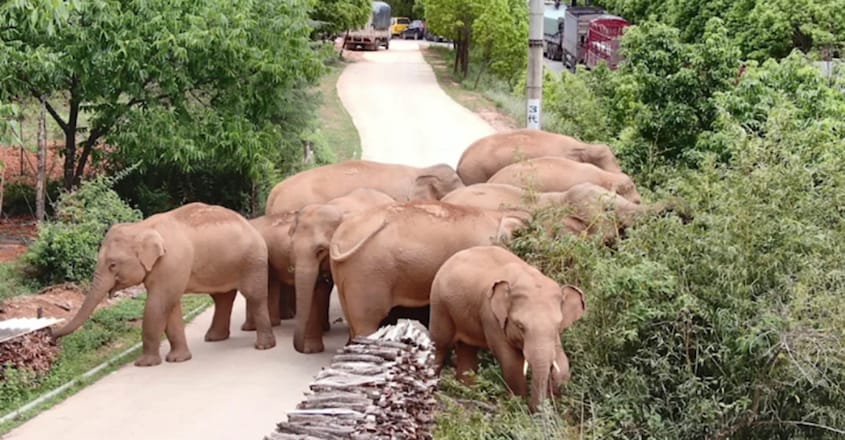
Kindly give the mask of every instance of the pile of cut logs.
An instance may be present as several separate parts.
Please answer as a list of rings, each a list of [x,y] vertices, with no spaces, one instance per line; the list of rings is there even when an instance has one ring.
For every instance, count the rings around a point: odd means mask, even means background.
[[[384,327],[372,335],[353,339],[352,343],[340,349],[330,365],[320,372],[310,386],[312,393],[291,412],[287,415],[289,421],[279,423],[276,430],[264,440],[360,439],[431,439],[436,405],[434,394],[438,382],[433,367],[434,348],[425,327],[416,321],[402,319],[396,325]]]

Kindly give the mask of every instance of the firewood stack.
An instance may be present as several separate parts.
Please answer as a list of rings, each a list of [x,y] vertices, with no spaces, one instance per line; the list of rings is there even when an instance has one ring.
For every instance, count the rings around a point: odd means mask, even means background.
[[[434,397],[437,381],[433,366],[434,348],[426,329],[417,321],[402,319],[395,325],[384,327],[372,335],[353,339],[352,344],[340,349],[330,365],[319,373],[310,387],[313,392],[288,415],[288,421],[277,424],[277,429],[263,440],[362,439],[431,439],[436,405]]]

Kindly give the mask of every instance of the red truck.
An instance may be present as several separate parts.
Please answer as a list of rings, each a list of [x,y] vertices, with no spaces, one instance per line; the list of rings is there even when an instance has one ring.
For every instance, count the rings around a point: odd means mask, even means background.
[[[602,60],[606,60],[611,68],[615,68],[620,60],[618,53],[620,39],[626,27],[630,25],[627,21],[620,17],[609,15],[604,9],[591,6],[569,6],[566,10],[563,25],[562,48],[563,54],[562,63],[573,72],[578,64],[585,64],[589,69],[595,66]]]

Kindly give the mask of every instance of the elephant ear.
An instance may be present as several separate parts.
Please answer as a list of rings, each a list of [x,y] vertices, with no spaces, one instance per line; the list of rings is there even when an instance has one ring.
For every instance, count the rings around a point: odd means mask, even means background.
[[[561,308],[563,319],[563,327],[564,329],[569,327],[583,316],[585,309],[584,293],[580,288],[570,285],[566,285],[561,288],[562,297]]]
[[[501,328],[504,329],[506,326],[508,318],[508,311],[510,307],[511,297],[511,290],[509,282],[501,279],[493,283],[488,294],[492,312]]]
[[[136,240],[136,253],[141,263],[147,272],[151,270],[157,260],[166,253],[163,239],[157,231],[150,229],[144,231],[137,236]]]
[[[414,191],[411,195],[411,200],[439,200],[437,186],[440,181],[439,176],[428,174],[420,175],[416,178]]]
[[[514,231],[527,225],[528,220],[526,219],[531,215],[526,213],[525,215],[508,215],[501,218],[499,225],[494,241],[500,242],[509,241],[512,236]]]

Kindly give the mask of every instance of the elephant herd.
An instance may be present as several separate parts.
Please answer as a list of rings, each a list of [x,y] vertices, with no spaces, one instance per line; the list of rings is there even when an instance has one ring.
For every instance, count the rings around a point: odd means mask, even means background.
[[[583,143],[571,137],[535,130],[516,130],[480,138],[465,150],[456,169],[444,164],[420,168],[362,160],[350,160],[303,171],[278,183],[268,196],[265,215],[250,220],[224,207],[194,202],[135,223],[113,224],[102,242],[90,291],[73,320],[53,334],[58,338],[77,330],[107,294],[142,283],[148,292],[143,317],[143,352],[134,365],[149,366],[160,364],[160,336],[165,333],[170,343],[169,363],[190,360],[179,297],[188,292],[209,293],[214,300],[214,316],[204,340],[219,341],[229,337],[232,306],[238,291],[246,298],[247,314],[241,330],[256,330],[256,349],[270,349],[277,343],[271,328],[284,319],[295,319],[293,345],[299,353],[323,352],[323,332],[328,329],[329,294],[336,285],[351,337],[373,333],[394,307],[430,307],[429,327],[435,345],[438,372],[454,347],[458,377],[477,367],[477,350],[489,349],[500,363],[507,384],[516,395],[528,395],[527,370],[532,370],[530,407],[534,408],[569,377],[569,364],[560,342],[560,334],[585,313],[585,294],[576,286],[559,284],[499,245],[530,220],[535,208],[552,205],[566,207],[568,213],[547,226],[547,230],[586,236],[599,235],[608,244],[641,215],[662,212],[666,205],[643,205],[633,181],[622,171],[608,145]]]

